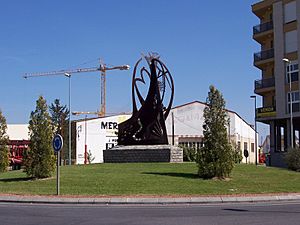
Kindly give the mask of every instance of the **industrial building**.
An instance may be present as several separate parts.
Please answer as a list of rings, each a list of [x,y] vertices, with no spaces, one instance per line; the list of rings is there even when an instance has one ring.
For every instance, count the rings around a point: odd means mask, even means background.
[[[117,115],[100,118],[92,118],[74,121],[76,129],[76,139],[75,143],[76,153],[76,164],[81,164],[88,163],[85,157],[86,154],[90,154],[93,163],[103,163],[103,150],[109,149],[117,144],[117,138],[118,124],[130,118],[131,115]],[[172,108],[169,116],[166,121],[166,126],[168,135],[169,143],[170,144],[199,148],[203,145],[203,111],[205,107],[205,103],[195,101],[183,105]],[[246,150],[250,153],[247,161],[251,163],[255,163],[255,132],[253,128],[235,112],[227,110],[230,121],[228,125],[228,136],[242,151]],[[244,157],[242,161],[246,163],[246,158]]]
[[[299,137],[300,123],[300,95],[299,88],[300,84],[299,75],[299,64],[298,60],[300,56],[299,46],[300,42],[300,32],[299,28],[300,14],[300,0],[264,0],[252,5],[252,11],[259,19],[260,23],[253,27],[253,39],[260,44],[261,51],[254,54],[254,66],[258,68],[261,72],[261,78],[255,81],[254,92],[262,98],[262,105],[256,109],[256,120],[269,125],[270,131],[270,152],[269,165],[282,167],[286,166],[283,159],[284,154],[290,146],[295,147],[297,143],[295,140]]]

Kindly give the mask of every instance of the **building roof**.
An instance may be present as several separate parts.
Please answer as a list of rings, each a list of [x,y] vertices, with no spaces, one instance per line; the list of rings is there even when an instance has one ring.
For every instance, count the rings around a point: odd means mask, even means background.
[[[122,113],[118,114],[115,114],[107,116],[99,117],[98,116],[96,117],[83,118],[83,119],[72,120],[72,122],[79,122],[92,120],[99,119],[107,118],[112,117],[126,115],[131,115],[131,113]]]

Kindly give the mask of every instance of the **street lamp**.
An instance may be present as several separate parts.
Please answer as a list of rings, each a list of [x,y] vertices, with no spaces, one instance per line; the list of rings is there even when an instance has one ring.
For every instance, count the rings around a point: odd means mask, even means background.
[[[288,80],[289,78],[289,89],[290,105],[290,126],[291,148],[295,147],[294,146],[294,140],[293,123],[293,114],[292,97],[292,88],[291,81],[292,83],[291,76],[291,61],[287,58],[283,58],[282,60],[286,63],[288,64],[288,70],[286,69],[284,70],[288,73],[289,77]]]
[[[257,96],[253,95],[249,97],[254,99],[254,100],[255,118],[254,116],[255,120],[255,165],[256,165],[258,164],[257,159],[257,123],[256,118],[257,120],[256,113],[256,97]]]
[[[69,73],[64,73],[65,76],[69,78],[69,94],[68,92],[69,98],[69,104],[68,102],[69,106],[69,129],[68,127],[69,133],[68,131],[69,135],[68,146],[69,147],[68,156],[68,164],[71,165],[71,74]]]

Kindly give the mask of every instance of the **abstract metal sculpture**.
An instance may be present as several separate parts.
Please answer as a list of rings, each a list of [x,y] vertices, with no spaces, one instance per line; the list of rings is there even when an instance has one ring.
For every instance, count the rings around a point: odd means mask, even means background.
[[[172,76],[166,66],[160,61],[158,56],[153,54],[144,58],[151,71],[149,72],[144,65],[139,70],[138,68],[143,60],[143,57],[137,62],[134,68],[132,84],[132,98],[133,106],[132,117],[119,125],[118,138],[118,145],[153,145],[168,144],[167,134],[166,130],[165,121],[170,111],[172,105],[174,94],[174,85]],[[150,78],[150,83],[146,98],[142,94],[139,87],[146,84],[146,78]],[[167,102],[165,107],[163,103]]]

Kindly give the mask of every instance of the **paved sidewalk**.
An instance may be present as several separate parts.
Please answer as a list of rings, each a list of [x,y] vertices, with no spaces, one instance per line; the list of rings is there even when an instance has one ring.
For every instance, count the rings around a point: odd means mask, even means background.
[[[6,195],[0,195],[0,202],[23,203],[36,203],[59,204],[122,204],[202,204],[215,203],[254,202],[260,202],[283,201],[293,201],[300,200],[300,193],[296,193],[294,194],[288,194],[260,195],[254,195],[236,196],[232,195],[228,196],[210,196],[188,197],[163,197],[161,196],[157,197],[153,196],[149,197],[111,197],[113,196],[105,197],[86,197],[44,196],[38,196]]]

